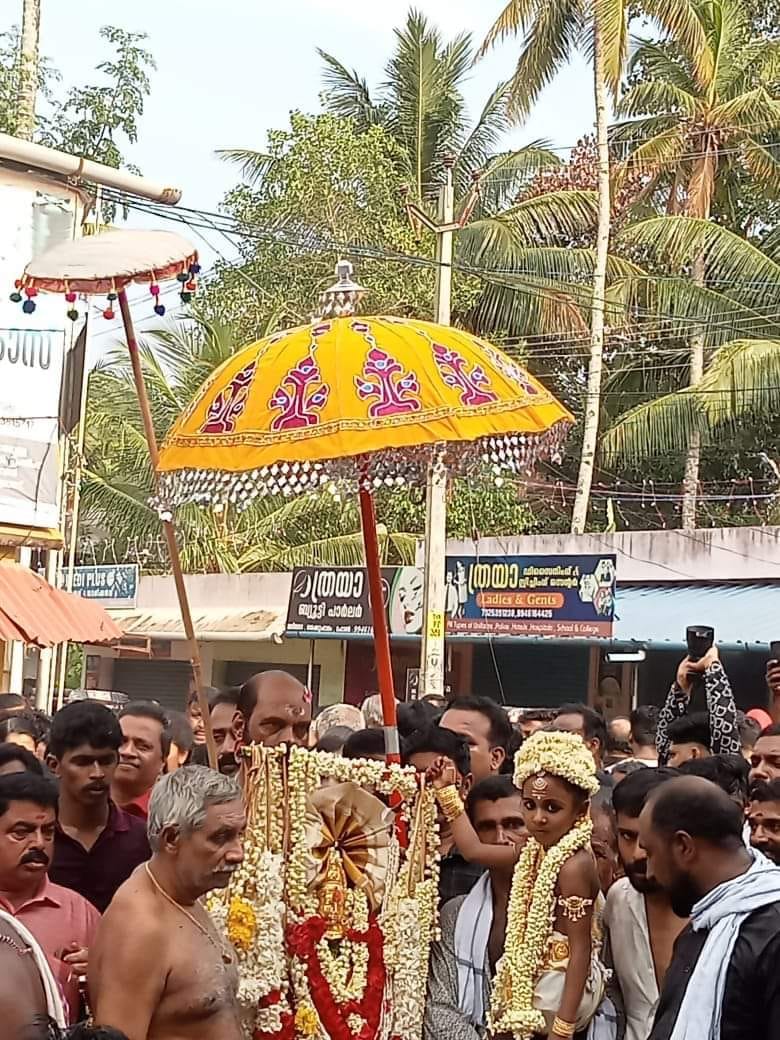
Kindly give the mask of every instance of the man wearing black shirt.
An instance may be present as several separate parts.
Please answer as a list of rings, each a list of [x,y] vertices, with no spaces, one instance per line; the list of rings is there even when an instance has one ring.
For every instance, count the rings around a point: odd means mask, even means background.
[[[649,1040],[751,1040],[776,1040],[780,1035],[780,974],[777,969],[780,956],[780,871],[746,848],[742,840],[743,816],[738,806],[712,782],[698,777],[680,777],[661,785],[648,801],[640,817],[640,841],[647,854],[647,876],[668,891],[673,911],[680,916],[691,916],[691,921],[676,941],[673,960],[668,969]]]
[[[472,785],[469,747],[464,738],[448,729],[433,724],[425,729],[414,733],[403,743],[402,751],[404,764],[413,766],[419,773],[423,773],[441,757],[451,759],[458,774],[458,785],[461,796],[465,799]],[[439,891],[440,905],[458,896],[468,894],[483,872],[483,867],[468,861],[458,852],[448,823],[439,812],[440,862]]]

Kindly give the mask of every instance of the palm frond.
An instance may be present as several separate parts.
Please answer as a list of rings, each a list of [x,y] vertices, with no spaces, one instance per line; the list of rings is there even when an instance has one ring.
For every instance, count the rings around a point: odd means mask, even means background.
[[[746,419],[775,418],[780,406],[780,339],[740,339],[725,345],[717,351],[697,388],[702,399],[702,408],[710,430],[716,432],[725,427],[732,429],[744,423]]]
[[[647,114],[667,113],[677,116],[693,116],[697,109],[697,98],[682,87],[667,79],[654,79],[635,83],[624,92],[617,107],[618,114],[632,119]],[[611,128],[611,135],[615,135],[615,128]]]
[[[328,111],[340,117],[352,119],[360,130],[365,130],[370,126],[382,123],[384,112],[373,102],[366,80],[360,77],[357,71],[349,69],[336,58],[319,48],[318,53],[324,64],[323,77],[324,86],[323,99],[325,107]]]
[[[594,0],[593,15],[600,34],[602,62],[607,85],[613,97],[618,97],[628,51],[628,20],[625,0]]]
[[[685,389],[636,406],[625,413],[607,429],[602,439],[599,452],[600,458],[606,467],[613,469],[617,466],[636,467],[648,458],[682,454],[685,450],[693,432],[706,433],[706,426],[699,399],[694,388]]]
[[[559,68],[566,64],[581,40],[584,26],[582,10],[578,0],[559,0],[536,8],[536,15],[524,41],[522,50],[513,76],[509,110],[512,117],[519,122],[527,116],[540,93],[553,79]]]
[[[696,257],[703,255],[708,280],[715,284],[740,286],[739,298],[745,305],[754,307],[769,306],[776,308],[777,286],[780,282],[780,265],[754,245],[721,226],[706,220],[680,216],[668,216],[648,220],[628,227],[619,236],[624,243],[649,249],[662,261],[677,270],[691,264]]]
[[[488,32],[477,54],[478,58],[484,57],[488,50],[509,37],[514,37],[527,27],[535,13],[536,7],[534,0],[511,0],[502,11]]]
[[[479,118],[464,142],[459,152],[453,172],[457,195],[462,195],[468,189],[475,174],[483,170],[491,159],[501,138],[508,130],[510,126],[507,110],[510,82],[499,83],[486,102]]]
[[[481,264],[489,255],[492,267],[511,267],[519,253],[534,243],[576,239],[580,235],[594,229],[597,216],[597,197],[595,192],[583,190],[565,190],[561,189],[529,198],[501,213],[474,221],[461,232],[458,243],[459,254],[475,264]]]
[[[763,133],[773,133],[780,127],[780,102],[769,95],[763,86],[726,100],[712,109],[711,118],[713,125],[728,128],[750,127],[753,134],[757,136]]]
[[[216,155],[221,159],[239,167],[241,177],[249,184],[255,186],[260,184],[268,175],[275,162],[274,157],[269,154],[249,149],[222,149],[216,151]]]
[[[705,25],[702,19],[702,8],[693,0],[646,0],[644,7],[645,13],[658,24],[667,39],[673,41],[690,60],[697,84],[704,89],[709,84],[714,74],[714,59]]]
[[[561,159],[549,149],[547,141],[537,140],[517,150],[503,153],[495,156],[488,162],[479,178],[479,199],[473,216],[475,220],[485,215],[493,215],[503,211],[509,206],[515,203],[519,194],[539,173],[561,167]]]
[[[775,154],[778,146],[767,147],[752,140],[743,143],[742,152],[742,159],[752,179],[762,192],[770,199],[777,199],[780,195],[780,164]]]

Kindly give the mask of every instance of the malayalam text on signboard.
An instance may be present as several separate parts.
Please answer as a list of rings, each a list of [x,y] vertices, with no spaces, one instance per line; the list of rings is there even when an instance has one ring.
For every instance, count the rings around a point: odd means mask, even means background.
[[[611,638],[614,614],[616,563],[615,556],[447,557],[446,592],[447,634],[452,635],[522,635],[585,638]]]
[[[567,557],[447,557],[445,589],[445,623],[447,636],[489,635],[542,636],[585,638],[610,638],[613,631],[616,571],[614,555]],[[371,635],[372,627],[366,572],[361,568],[300,567],[294,571],[288,611],[287,630],[290,634],[337,635],[345,638]],[[424,584],[421,569],[413,567],[383,568],[383,594],[391,635],[419,636],[422,629]]]

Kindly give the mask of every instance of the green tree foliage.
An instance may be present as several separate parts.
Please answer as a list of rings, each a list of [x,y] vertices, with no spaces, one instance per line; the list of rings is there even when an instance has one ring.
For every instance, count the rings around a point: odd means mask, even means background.
[[[53,65],[43,60],[40,71],[37,142],[117,168],[129,165],[124,154],[126,147],[138,140],[138,124],[151,88],[150,74],[155,68],[154,58],[144,45],[146,34],[130,32],[106,25],[99,31],[109,50],[109,56],[93,70],[100,75],[96,82],[63,90],[60,76]],[[15,115],[18,84],[18,31],[0,34],[0,131],[13,134],[15,129]]]
[[[259,337],[270,313],[279,328],[307,322],[317,310],[319,293],[334,281],[334,264],[341,254],[354,258],[358,279],[370,289],[364,308],[370,312],[431,318],[434,281],[432,241],[417,241],[402,205],[406,157],[392,137],[378,125],[361,132],[352,121],[328,114],[314,116],[292,113],[290,129],[270,132],[267,153],[233,151],[225,155],[241,166],[244,181],[228,194],[223,206],[245,232],[238,244],[240,261],[218,264],[216,278],[210,282],[202,304],[205,314],[229,322],[237,338],[248,343]],[[399,259],[402,254],[421,257],[419,265]]]

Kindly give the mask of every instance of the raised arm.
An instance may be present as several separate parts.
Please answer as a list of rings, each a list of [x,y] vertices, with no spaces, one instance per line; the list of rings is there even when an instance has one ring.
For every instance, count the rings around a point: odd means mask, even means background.
[[[692,663],[687,656],[678,667],[676,679],[672,685],[659,715],[656,736],[656,748],[658,755],[659,765],[666,765],[670,752],[670,746],[667,734],[668,728],[673,721],[686,713],[689,698],[692,686],[692,680],[689,673]]]
[[[710,725],[713,755],[729,754],[740,755],[742,750],[737,721],[737,709],[733,693],[726,673],[718,657],[716,647],[707,656],[713,655],[705,667],[704,676],[705,689]]]
[[[457,774],[454,765],[449,759],[441,758],[427,770],[426,778],[434,787],[438,804],[449,825],[455,843],[460,853],[466,860],[476,863],[489,869],[497,867],[512,867],[518,859],[520,845],[507,846],[491,845],[481,842],[466,813],[464,804],[456,784]]]

